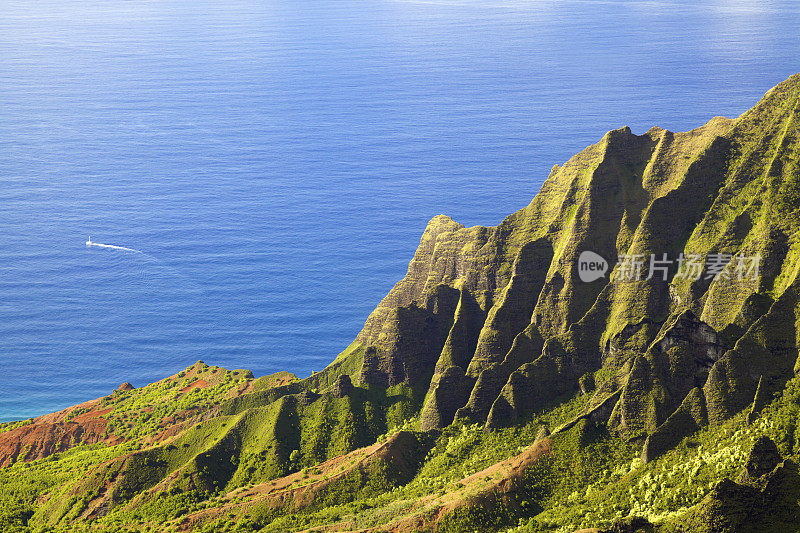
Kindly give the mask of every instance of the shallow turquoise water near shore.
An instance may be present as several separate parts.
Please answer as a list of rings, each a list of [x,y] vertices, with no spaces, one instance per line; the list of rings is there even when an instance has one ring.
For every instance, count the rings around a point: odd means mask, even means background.
[[[232,368],[250,368],[258,375],[286,369],[304,376],[325,366],[350,342],[381,297],[402,277],[427,220],[442,212],[467,225],[493,225],[531,200],[552,166],[599,139],[605,131],[627,125],[640,134],[653,125],[685,131],[716,115],[737,116],[772,86],[800,69],[800,8],[795,2],[552,1],[317,1],[311,2],[7,1],[0,7],[0,401],[0,421],[37,415],[108,393],[123,380],[139,386],[177,371],[199,359]],[[84,247],[88,234],[94,241],[134,248],[142,254]]]

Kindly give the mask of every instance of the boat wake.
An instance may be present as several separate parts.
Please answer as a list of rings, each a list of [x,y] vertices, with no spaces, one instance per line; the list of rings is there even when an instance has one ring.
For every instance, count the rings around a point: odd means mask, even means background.
[[[95,247],[123,251],[137,253],[141,254],[144,253],[138,250],[126,247],[114,245],[92,242],[90,236],[85,243],[87,247]]]
[[[157,258],[147,253],[131,248],[122,246],[93,242],[90,236],[85,243],[87,248],[100,248],[113,250],[135,254],[140,260],[149,265],[146,269],[148,276],[157,275],[159,270],[163,276],[181,279],[183,286],[191,292],[200,294],[205,292],[203,287],[195,281],[173,267],[165,264]]]

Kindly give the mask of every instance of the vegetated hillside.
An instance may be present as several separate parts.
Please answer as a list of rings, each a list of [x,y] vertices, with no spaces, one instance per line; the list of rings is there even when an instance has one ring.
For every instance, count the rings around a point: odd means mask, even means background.
[[[140,389],[128,390],[31,421],[0,426],[0,524],[3,530],[350,531],[569,531],[591,527],[616,531],[798,531],[798,486],[800,372],[800,278],[800,128],[800,74],[770,90],[754,108],[734,120],[716,117],[700,128],[680,134],[654,128],[639,136],[622,127],[554,169],[531,204],[492,228],[465,228],[443,215],[430,221],[406,274],[377,307],[353,343],[324,370],[300,381],[287,374],[255,379],[244,371],[230,372],[199,363],[180,374]],[[606,259],[610,270],[594,281],[581,281],[578,258],[588,250]]]

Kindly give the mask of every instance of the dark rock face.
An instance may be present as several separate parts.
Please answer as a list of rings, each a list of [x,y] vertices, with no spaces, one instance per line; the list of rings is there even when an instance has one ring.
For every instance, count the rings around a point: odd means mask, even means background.
[[[337,377],[337,378],[332,386],[332,393],[335,397],[340,398],[350,395],[354,387],[352,383],[349,375],[344,374]]]
[[[783,459],[780,454],[775,443],[767,437],[761,436],[754,444],[747,461],[737,481],[739,483],[752,485],[758,483],[761,478],[770,473],[781,463]]]
[[[688,531],[710,533],[796,532],[800,523],[800,476],[797,465],[792,461],[781,457],[774,442],[762,436],[753,446],[745,466],[735,482],[724,478],[702,501],[689,517],[687,524]]]
[[[726,478],[717,484],[709,495],[704,499],[699,508],[695,513],[693,526],[695,530],[717,533],[741,531],[758,507],[760,498],[757,490],[751,487],[737,484]]]
[[[683,312],[657,343],[656,348],[663,354],[667,354],[671,349],[680,348],[687,350],[692,359],[686,363],[694,363],[696,373],[706,373],[722,355],[724,351],[722,343],[716,331],[710,326],[702,321],[689,310]]]
[[[457,366],[451,366],[434,376],[421,416],[421,430],[427,431],[444,427],[453,422],[457,410],[462,405],[472,386],[472,381],[466,377],[463,370]]]
[[[394,309],[373,344],[366,350],[361,375],[361,382],[367,384],[388,387],[402,383],[417,384],[424,378],[429,379],[450,331],[459,297],[459,291],[440,284],[426,300],[423,306],[411,305]]]
[[[124,382],[118,386],[116,390],[119,391],[129,391],[134,389],[135,388],[132,384],[128,382]]]
[[[579,388],[582,394],[586,395],[594,392],[596,384],[594,378],[593,374],[584,374],[578,381]]]
[[[501,295],[498,303],[490,311],[480,335],[476,349],[468,368],[467,373],[475,377],[483,370],[494,364],[501,363],[505,358],[515,339],[531,322],[532,313],[545,281],[546,274],[553,257],[552,245],[545,238],[523,245],[514,261],[511,280]]]

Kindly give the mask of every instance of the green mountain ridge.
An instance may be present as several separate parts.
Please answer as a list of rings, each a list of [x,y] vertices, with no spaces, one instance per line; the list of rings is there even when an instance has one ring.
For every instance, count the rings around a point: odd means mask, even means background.
[[[800,152],[800,73],[771,89],[756,106],[734,120],[718,117],[690,132],[675,133],[655,127],[639,136],[626,127],[611,132],[552,171],[531,203],[495,227],[466,227],[441,214],[428,223],[407,272],[370,315],[353,343],[323,370],[301,381],[287,374],[259,378],[198,363],[182,373],[140,389],[128,390],[29,423],[0,426],[0,524],[4,530],[65,531],[138,530],[319,531],[571,531],[588,526],[620,531],[797,531],[800,388]],[[580,280],[579,257],[588,250],[607,260],[610,271],[593,282]],[[649,263],[651,257],[670,260],[666,275],[626,276],[626,257]],[[700,276],[682,276],[676,259],[694,258]],[[758,257],[756,275],[739,276],[735,269]]]

